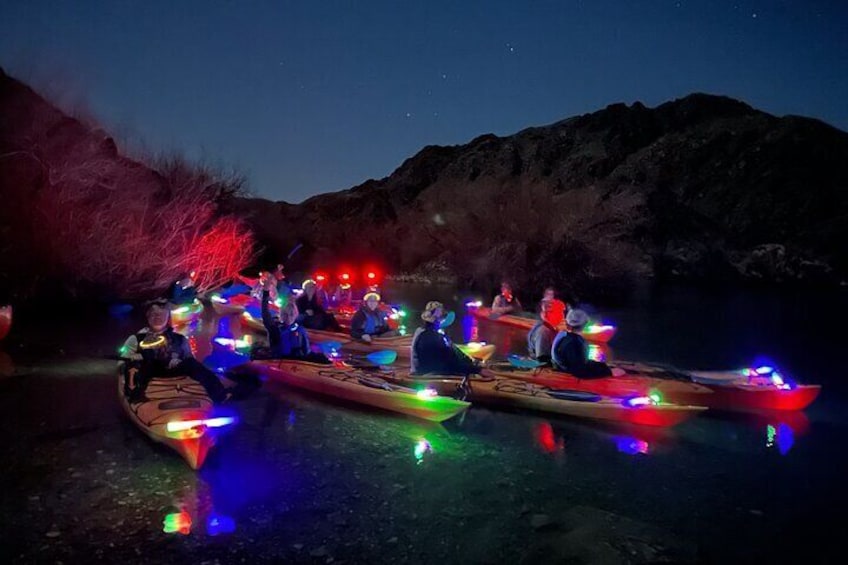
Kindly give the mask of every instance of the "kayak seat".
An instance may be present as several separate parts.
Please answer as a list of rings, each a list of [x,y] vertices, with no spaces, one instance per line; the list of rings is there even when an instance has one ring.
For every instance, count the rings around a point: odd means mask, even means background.
[[[171,410],[195,408],[200,408],[204,405],[198,400],[194,399],[175,399],[173,400],[167,400],[159,403],[157,407],[161,410]]]

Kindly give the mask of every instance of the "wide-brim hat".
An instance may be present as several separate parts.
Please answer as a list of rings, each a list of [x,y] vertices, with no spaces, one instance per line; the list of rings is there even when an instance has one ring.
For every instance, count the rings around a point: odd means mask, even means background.
[[[588,321],[588,316],[583,310],[577,309],[571,309],[566,316],[566,324],[571,327],[576,328],[580,327],[585,326]]]
[[[435,310],[442,308],[443,310],[443,303],[436,301],[429,301],[426,305],[424,310],[421,315],[422,320],[432,323],[436,321],[434,314]]]

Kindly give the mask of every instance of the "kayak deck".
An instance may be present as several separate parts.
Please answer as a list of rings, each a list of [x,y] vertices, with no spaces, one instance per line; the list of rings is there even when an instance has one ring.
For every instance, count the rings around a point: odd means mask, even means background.
[[[389,382],[377,375],[343,363],[323,364],[297,360],[265,360],[250,362],[252,367],[270,379],[297,388],[315,393],[435,422],[442,422],[459,414],[469,407],[470,403],[445,396],[439,396],[426,392]]]
[[[665,403],[631,406],[625,399],[571,390],[566,390],[544,386],[520,380],[485,375],[472,377],[468,382],[468,398],[471,402],[496,406],[528,409],[543,412],[597,420],[649,426],[663,427],[674,426],[708,409],[701,406],[678,405]],[[412,376],[406,369],[384,374],[386,378],[410,386],[431,386],[441,394],[450,394],[462,381],[462,377],[436,375]]]
[[[201,423],[212,419],[214,410],[213,403],[201,384],[187,377],[165,378],[152,379],[145,392],[146,399],[139,402],[130,402],[123,392],[123,377],[119,376],[119,395],[123,408],[135,425],[153,440],[164,444],[173,449],[182,456],[192,469],[199,469],[203,464],[209,451],[216,443],[218,429]],[[183,430],[168,431],[168,424],[173,422],[194,422],[198,423]]]

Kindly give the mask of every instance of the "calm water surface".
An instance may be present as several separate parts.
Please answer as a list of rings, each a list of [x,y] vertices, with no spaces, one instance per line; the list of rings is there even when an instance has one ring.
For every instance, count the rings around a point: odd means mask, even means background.
[[[497,412],[475,407],[463,417],[440,426],[368,411],[272,386],[237,404],[242,422],[222,438],[199,473],[192,472],[174,452],[149,442],[124,416],[117,401],[113,363],[98,357],[111,353],[141,321],[96,314],[89,319],[19,318],[12,334],[0,346],[0,374],[10,375],[0,379],[0,421],[7,434],[0,450],[0,560],[7,562],[176,561],[209,562],[612,563],[685,562],[839,562],[846,504],[846,374],[842,365],[848,297],[845,292],[713,291],[670,287],[643,290],[628,308],[598,309],[598,315],[619,325],[612,357],[656,361],[694,368],[740,368],[763,356],[799,380],[824,384],[823,396],[804,414],[731,417],[712,413],[668,431],[623,428],[517,412]],[[459,317],[452,330],[456,339],[476,338],[497,344],[499,352],[524,351],[524,334],[486,321],[475,324]],[[439,299],[456,307],[475,295],[450,288],[399,285],[385,289],[390,300],[420,308],[426,300]],[[188,535],[163,532],[165,516],[183,511],[192,519]],[[218,326],[209,314],[196,329],[200,346]],[[768,425],[783,433],[768,442]]]

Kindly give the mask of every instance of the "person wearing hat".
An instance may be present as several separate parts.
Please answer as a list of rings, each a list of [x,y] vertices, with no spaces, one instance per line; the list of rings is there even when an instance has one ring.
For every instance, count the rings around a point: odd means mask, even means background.
[[[518,313],[523,309],[517,297],[514,296],[511,285],[505,281],[501,283],[501,292],[494,298],[491,309],[492,316],[498,316],[506,314]]]
[[[445,310],[442,303],[435,301],[429,301],[421,315],[424,324],[415,330],[412,343],[411,372],[416,375],[430,374],[459,375],[465,376],[471,374],[478,373],[482,370],[470,358],[454,347],[450,339],[440,331],[440,325],[445,315]]]
[[[333,315],[325,311],[324,306],[317,291],[317,284],[312,279],[308,279],[303,282],[302,287],[303,291],[296,300],[297,307],[300,313],[298,322],[308,329],[323,330],[342,331],[342,329]]]
[[[132,387],[130,381],[125,381],[124,391],[132,403],[144,400],[144,393],[148,384],[153,378],[162,377],[188,376],[202,385],[214,403],[219,404],[229,398],[230,394],[224,387],[216,375],[194,358],[187,338],[173,330],[170,324],[170,304],[163,299],[148,303],[146,310],[148,326],[128,338],[121,349],[121,356],[130,360],[131,366],[137,368]]]
[[[561,301],[554,298],[549,300],[543,300],[540,304],[541,310],[540,314],[541,320],[528,332],[528,352],[530,357],[544,363],[549,363],[551,359],[551,350],[558,331],[558,326],[563,320],[565,312],[565,304]]]
[[[555,369],[560,371],[567,372],[579,378],[587,378],[611,376],[612,372],[606,364],[588,359],[588,347],[584,338],[579,333],[588,322],[588,315],[581,309],[571,309],[565,317],[566,330],[558,333],[554,340],[551,352],[552,362]]]
[[[376,293],[370,292],[365,295],[361,305],[351,320],[351,324],[350,333],[353,338],[369,342],[376,337],[389,337],[397,335],[397,332],[391,329],[388,322],[388,316],[386,312],[380,308],[380,296]]]

